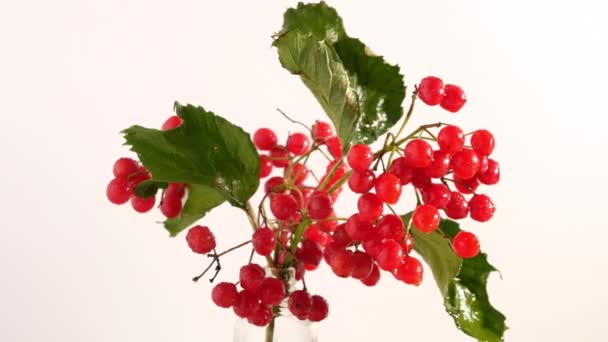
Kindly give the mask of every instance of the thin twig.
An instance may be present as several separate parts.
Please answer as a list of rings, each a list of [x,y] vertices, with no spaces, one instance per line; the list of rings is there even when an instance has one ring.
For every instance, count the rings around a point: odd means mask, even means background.
[[[252,240],[249,240],[242,243],[228,249],[219,254],[210,254],[209,253],[208,257],[218,258],[226,254],[244,246],[252,242]],[[214,253],[215,253],[215,249],[214,248]]]
[[[282,114],[285,118],[293,123],[298,124],[302,126],[308,130],[310,132],[312,132],[311,128],[309,127],[305,124],[292,118],[279,108],[276,108],[277,111]]]
[[[204,276],[211,268],[215,263],[216,261],[215,257],[214,260],[198,275],[192,278],[194,279],[191,279],[195,282],[199,282],[197,281]]]
[[[219,257],[215,257],[216,264],[217,264],[215,269],[215,273],[213,277],[209,280],[211,284],[215,280],[219,273],[221,269],[221,266]],[[215,249],[215,248],[213,249],[214,253],[217,253]]]

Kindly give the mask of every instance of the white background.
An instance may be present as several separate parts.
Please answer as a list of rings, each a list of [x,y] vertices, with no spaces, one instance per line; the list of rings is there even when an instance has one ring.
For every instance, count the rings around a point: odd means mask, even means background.
[[[230,341],[234,314],[217,308],[209,300],[210,286],[206,283],[193,284],[189,279],[203,267],[202,258],[190,253],[182,236],[171,240],[159,224],[160,214],[136,215],[130,208],[110,205],[104,195],[114,159],[128,154],[118,131],[134,123],[157,128],[171,112],[173,100],[201,104],[251,131],[266,124],[285,134],[296,129],[274,111],[277,106],[307,123],[322,117],[321,109],[300,81],[280,68],[269,36],[280,28],[283,10],[296,1],[67,1],[0,1],[0,6],[0,147],[2,153],[0,211],[0,341]],[[502,183],[488,191],[499,207],[494,220],[482,226],[467,220],[463,226],[478,233],[492,263],[501,269],[503,278],[490,278],[492,302],[508,316],[507,341],[606,341],[606,295],[607,183],[606,141],[607,9],[604,1],[335,1],[330,1],[342,15],[350,34],[368,43],[375,52],[400,65],[410,86],[429,73],[464,86],[470,102],[456,115],[420,105],[416,122],[452,121],[468,129],[487,128],[494,132],[498,143],[495,154],[502,167]],[[331,316],[320,325],[321,341],[467,341],[444,312],[430,272],[421,288],[408,287],[387,277],[374,289],[365,288],[352,280],[336,279],[325,266],[309,278],[310,288],[330,299]],[[203,220],[215,230],[221,248],[245,240],[249,233],[246,218],[225,205]],[[244,250],[226,259],[221,278],[232,280],[248,252]]]

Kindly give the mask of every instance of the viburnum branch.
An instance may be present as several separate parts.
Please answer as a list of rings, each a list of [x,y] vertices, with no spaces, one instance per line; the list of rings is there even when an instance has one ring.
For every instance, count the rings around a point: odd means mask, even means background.
[[[253,241],[251,240],[249,240],[242,243],[228,249],[218,254],[212,254],[208,254],[208,257],[211,257],[218,258],[233,251],[249,244]],[[214,248],[214,253],[215,253],[215,249]]]
[[[343,161],[344,160],[340,159],[334,164],[321,183],[319,184],[318,189],[324,189],[329,181],[333,178],[333,176],[340,166],[342,165]]]
[[[488,195],[473,192],[479,187],[496,184],[500,177],[498,162],[490,156],[494,148],[494,138],[488,130],[476,130],[465,135],[459,127],[438,122],[410,128],[417,101],[456,114],[468,101],[462,88],[433,76],[426,77],[408,94],[399,69],[378,56],[371,56],[362,44],[347,35],[335,11],[322,2],[317,4],[300,4],[285,15],[284,29],[274,43],[283,67],[301,76],[332,121],[316,120],[308,126],[276,108],[289,121],[306,128],[307,132],[289,132],[285,142],[271,128],[262,127],[251,134],[221,116],[197,106],[175,104],[176,115],[167,119],[160,130],[134,126],[123,131],[127,143],[143,163],[131,158],[121,158],[115,162],[106,194],[113,204],[129,203],[138,212],[146,212],[157,206],[166,218],[165,227],[173,237],[188,228],[185,241],[193,252],[211,258],[202,273],[192,279],[196,282],[215,268],[211,283],[217,278],[226,254],[252,244],[248,262],[240,268],[239,278],[215,284],[211,298],[218,306],[233,309],[238,316],[257,326],[266,327],[265,342],[273,342],[275,322],[284,302],[295,317],[317,323],[328,316],[328,304],[322,296],[310,294],[304,277],[324,260],[338,277],[357,279],[367,286],[375,286],[380,279],[380,270],[409,285],[419,285],[423,278],[423,258],[434,275],[444,300],[459,329],[478,339],[503,340],[504,317],[488,303],[486,287],[487,271],[493,269],[483,256],[470,263],[466,260],[480,254],[479,241],[473,233],[460,228],[452,219],[470,218],[479,222],[489,221],[496,208]],[[245,211],[253,231],[249,240],[218,253],[215,235],[209,227],[191,223],[226,201]],[[356,209],[345,215],[336,215],[338,198],[344,188],[357,195]],[[403,197],[407,187],[413,189],[417,204],[410,215],[398,215],[394,207]],[[472,293],[471,301],[458,301],[452,296],[462,292]],[[265,192],[256,209],[251,202],[256,192]],[[267,268],[253,261],[254,253],[267,259]],[[303,291],[292,286],[292,274],[304,284]],[[370,145],[377,140],[383,145],[375,154]],[[327,31],[337,32],[330,41],[322,38]],[[434,243],[438,236],[449,239],[449,243]],[[317,167],[323,167],[320,180],[314,173]],[[457,277],[461,269],[467,273],[467,279]],[[327,82],[328,75],[341,82]],[[356,82],[360,75],[365,75],[365,82]],[[324,158],[323,165],[311,164]],[[311,158],[317,151],[323,158]],[[409,254],[413,247],[419,256]],[[395,132],[387,131],[397,124]],[[469,315],[472,309],[480,315]],[[457,291],[444,291],[454,286]],[[160,198],[154,197],[161,188]]]
[[[215,280],[222,268],[221,265],[219,256],[218,256],[214,258],[216,262],[215,273],[211,279],[209,281],[211,284]],[[217,252],[215,248],[213,250],[215,255]]]
[[[326,191],[330,194],[331,194],[335,191],[340,188],[346,183],[353,172],[352,170],[349,170],[337,181]]]
[[[253,208],[250,202],[248,200],[246,203],[246,213],[252,228],[254,231],[258,229],[259,228],[256,222],[255,215]],[[276,266],[274,262],[271,257],[267,256],[266,260],[270,269],[272,270],[273,274],[276,272]]]
[[[214,258],[204,270],[198,275],[192,278],[193,282],[198,282],[198,280],[204,276],[211,268],[217,261],[217,258]]]
[[[437,139],[435,135],[427,128],[425,128],[424,131],[429,135],[431,139],[430,140],[436,141]]]
[[[417,98],[418,91],[418,87],[419,86],[415,85],[414,90],[411,95],[411,100],[409,108],[401,126],[395,135],[397,139],[401,134],[407,125],[413,113],[415,105]]]
[[[303,217],[301,221],[298,225],[293,235],[289,249],[290,253],[287,257],[284,264],[289,265],[293,259],[293,255],[295,255],[296,250],[302,238],[304,232],[306,228],[310,225],[312,221],[307,217]]]
[[[288,115],[282,110],[280,108],[276,108],[277,111],[285,117],[285,118],[293,123],[298,124],[305,128],[310,132],[312,131],[310,127],[309,127],[305,124],[292,118]]]

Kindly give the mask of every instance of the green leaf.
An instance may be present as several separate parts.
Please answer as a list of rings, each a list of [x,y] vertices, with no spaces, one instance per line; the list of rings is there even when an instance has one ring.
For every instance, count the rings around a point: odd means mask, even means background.
[[[409,229],[414,239],[414,248],[429,266],[432,271],[433,275],[441,293],[444,297],[447,295],[448,289],[450,284],[453,280],[460,272],[463,260],[455,254],[450,244],[449,240],[445,239],[442,235],[436,232],[428,233],[424,233],[413,227]],[[410,214],[403,216],[404,224],[407,226]]]
[[[337,132],[345,146],[353,140],[357,123],[360,117],[358,98],[345,69],[334,49],[325,42],[316,40],[311,34],[306,34],[295,31],[291,31],[274,41],[274,46],[278,47],[280,63],[293,73],[299,75],[317,99],[334,124]]]
[[[167,182],[161,182],[153,180],[148,180],[140,183],[134,190],[135,194],[139,197],[145,198],[153,196],[157,193],[159,189],[165,189],[169,186]]]
[[[248,134],[239,127],[203,108],[190,105],[183,106],[176,103],[176,113],[184,121],[178,128],[167,131],[134,126],[124,130],[126,144],[131,146],[131,150],[137,153],[141,162],[151,173],[153,180],[157,182],[175,182],[188,184],[196,196],[186,202],[187,210],[184,217],[175,221],[169,220],[167,228],[173,235],[183,229],[184,224],[194,222],[196,217],[200,218],[210,209],[227,200],[234,206],[245,209],[245,204],[258,188],[259,182],[259,156]]]
[[[448,294],[445,300],[445,306],[448,313],[453,317],[456,324],[461,330],[481,341],[491,342],[504,340],[504,333],[507,329],[505,316],[491,305],[487,290],[487,279],[491,272],[498,270],[488,262],[486,253],[479,253],[475,258],[463,259],[461,271],[448,288]],[[458,223],[450,220],[442,220],[441,230],[452,238],[460,231]]]
[[[371,143],[393,126],[403,115],[402,103],[405,96],[405,86],[398,67],[386,63],[382,57],[374,55],[361,41],[346,34],[342,21],[335,9],[322,2],[314,4],[298,4],[297,8],[288,9],[285,14],[282,32],[273,44],[278,48],[280,62],[285,68],[294,74],[298,74],[313,93],[334,124],[346,148],[353,142]],[[334,50],[330,52],[319,53],[308,45],[314,45],[313,41],[323,45],[323,49]],[[336,83],[341,81],[347,90],[337,94],[332,93]],[[324,71],[329,70],[329,75],[339,80],[328,80],[328,72],[318,73],[319,69]],[[304,40],[298,35],[290,32],[297,32],[311,39]],[[347,97],[340,101],[336,98],[340,95]],[[285,40],[295,40],[290,43]],[[344,108],[347,103],[350,108]]]
[[[225,198],[222,193],[215,189],[204,185],[193,185],[189,187],[187,200],[182,211],[178,217],[171,219],[167,219],[164,223],[165,228],[169,231],[171,236],[175,236],[188,227],[205,216],[210,210],[218,206],[224,202]]]
[[[460,230],[458,224],[450,220],[442,220],[439,230],[426,235],[413,227],[411,231],[414,238],[414,247],[431,269],[444,300],[445,309],[452,318],[459,329],[480,341],[489,342],[503,341],[504,332],[507,328],[505,323],[506,317],[490,304],[486,287],[489,274],[497,269],[488,263],[486,254],[482,253],[473,258],[463,259],[455,255],[451,248],[448,238],[454,237]],[[403,219],[406,225],[411,214],[403,215]]]

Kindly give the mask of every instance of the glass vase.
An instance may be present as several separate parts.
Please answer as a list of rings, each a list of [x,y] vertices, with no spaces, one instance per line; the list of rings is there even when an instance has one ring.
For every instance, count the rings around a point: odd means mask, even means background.
[[[293,316],[287,307],[287,299],[285,299],[278,308],[278,313],[267,327],[258,327],[249,323],[246,319],[237,319],[234,326],[233,342],[318,342],[316,324],[307,320],[299,320],[297,317]],[[284,283],[288,294],[289,293],[302,288],[302,283],[295,281],[295,270],[291,268],[282,271],[281,279],[287,279]],[[273,272],[267,266],[265,269],[267,276],[273,276]],[[274,276],[279,273],[275,269]]]
[[[307,320],[302,321],[293,316],[287,309],[282,308],[282,314],[274,319],[267,327],[258,327],[248,323],[246,319],[238,319],[235,324],[234,329],[234,335],[233,342],[318,342],[316,328],[315,324]]]

